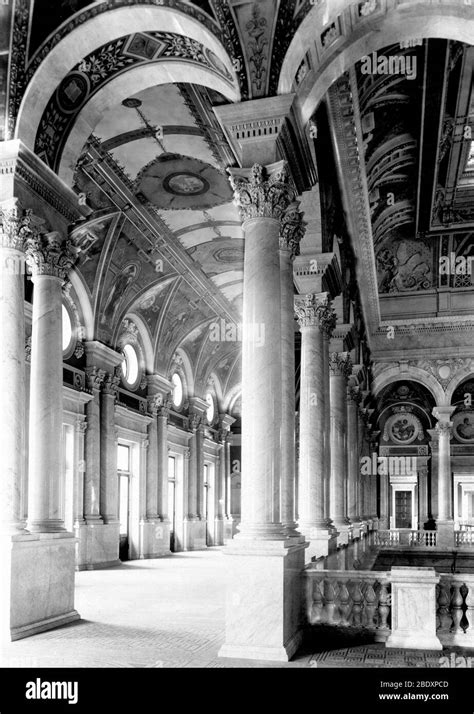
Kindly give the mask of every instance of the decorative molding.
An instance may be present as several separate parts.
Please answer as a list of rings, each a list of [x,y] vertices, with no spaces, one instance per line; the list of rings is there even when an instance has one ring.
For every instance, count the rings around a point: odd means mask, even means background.
[[[73,245],[71,241],[63,239],[57,231],[47,233],[30,235],[27,239],[25,245],[26,260],[33,276],[47,275],[57,277],[64,280],[76,259],[76,255],[73,251]]]
[[[0,220],[1,224],[0,231],[0,247],[14,249],[20,251],[24,251],[26,240],[32,236],[38,230],[34,225],[34,220],[32,211],[22,209],[17,199],[10,200],[0,203]]]
[[[295,200],[296,193],[285,162],[278,162],[266,168],[257,163],[249,170],[229,169],[231,184],[235,194],[235,204],[240,208],[242,221],[258,218],[272,218],[280,221],[291,203]]]

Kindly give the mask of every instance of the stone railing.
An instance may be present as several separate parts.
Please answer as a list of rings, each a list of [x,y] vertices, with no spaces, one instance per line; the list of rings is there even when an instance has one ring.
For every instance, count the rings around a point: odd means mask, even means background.
[[[464,529],[454,532],[455,546],[458,547],[467,546],[474,547],[474,530],[470,529]]]
[[[437,541],[437,536],[436,531],[420,530],[380,530],[373,532],[373,545],[385,548],[405,546],[413,547],[430,548],[436,547]]]
[[[375,641],[385,642],[390,633],[390,618],[391,604],[389,572],[317,570],[310,565],[304,571],[306,582],[306,605],[307,621],[311,625],[335,626],[345,628],[362,628],[373,632]]]
[[[437,588],[437,635],[443,645],[453,645],[474,648],[474,575],[466,574],[441,574],[439,584]]]

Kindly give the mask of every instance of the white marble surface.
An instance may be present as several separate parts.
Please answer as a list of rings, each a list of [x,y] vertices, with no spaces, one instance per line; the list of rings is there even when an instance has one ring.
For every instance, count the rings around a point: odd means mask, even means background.
[[[304,544],[300,543],[286,548],[282,541],[251,541],[247,543],[240,541],[238,548],[234,544],[224,553],[227,568],[226,616],[225,642],[219,653],[221,657],[234,657],[282,661],[289,661],[300,641],[303,602],[301,573],[304,566]]]
[[[436,634],[436,585],[439,581],[439,577],[435,572],[434,568],[392,567],[390,579],[392,590],[392,596],[391,633],[386,643],[387,648],[401,648],[439,650],[443,648]]]
[[[12,639],[19,639],[80,618],[74,607],[75,557],[75,539],[71,534],[61,533],[52,534],[36,534],[32,536],[20,537],[12,543],[11,558],[11,621]]]
[[[119,564],[119,523],[113,524],[80,525],[76,530],[76,534],[78,538],[77,553],[77,566],[79,570],[88,570],[107,567]]]

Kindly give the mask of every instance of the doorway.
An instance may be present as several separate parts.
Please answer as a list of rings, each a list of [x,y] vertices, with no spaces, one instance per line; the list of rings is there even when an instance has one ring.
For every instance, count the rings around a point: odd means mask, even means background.
[[[412,529],[412,491],[395,490],[395,528],[400,529]]]
[[[176,552],[176,475],[176,457],[170,455],[168,458],[168,517],[170,521],[170,548],[171,552]]]
[[[120,524],[119,543],[119,559],[123,562],[129,560],[130,556],[130,473],[131,464],[130,461],[131,456],[130,451],[130,447],[122,444],[118,444],[117,451],[117,455],[119,499],[119,520]]]

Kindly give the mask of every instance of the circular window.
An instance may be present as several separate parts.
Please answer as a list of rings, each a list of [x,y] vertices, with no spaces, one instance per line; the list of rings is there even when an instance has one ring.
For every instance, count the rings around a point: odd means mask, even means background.
[[[67,352],[70,348],[73,337],[72,322],[68,311],[64,304],[62,306],[62,346],[63,352]]]
[[[172,400],[175,407],[179,408],[182,404],[184,396],[184,392],[183,381],[178,373],[174,373],[171,380],[173,385]]]
[[[124,359],[121,366],[123,378],[129,387],[134,387],[138,381],[139,373],[139,366],[137,353],[135,349],[131,344],[126,344],[123,349],[122,352]]]
[[[208,407],[206,411],[207,420],[210,425],[214,419],[215,413],[215,406],[214,399],[211,393],[207,393],[206,398],[206,402],[208,405]]]

